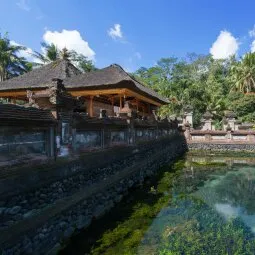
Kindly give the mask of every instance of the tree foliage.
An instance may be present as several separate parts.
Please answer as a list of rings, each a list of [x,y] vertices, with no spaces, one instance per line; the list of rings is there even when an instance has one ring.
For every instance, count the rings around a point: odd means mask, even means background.
[[[182,115],[183,108],[187,105],[193,106],[194,112],[194,125],[199,126],[203,114],[207,109],[214,114],[215,121],[218,122],[222,119],[225,110],[233,109],[239,114],[240,118],[246,121],[250,121],[254,120],[254,114],[250,111],[254,106],[248,95],[244,95],[245,92],[255,92],[254,82],[255,78],[255,53],[248,53],[239,61],[234,57],[224,60],[215,60],[209,55],[198,55],[194,53],[190,53],[183,59],[178,59],[174,57],[160,59],[155,66],[148,68],[143,67],[137,70],[134,74],[136,78],[170,100],[170,104],[162,107],[159,112],[160,116]],[[246,98],[245,103],[232,99],[234,92],[238,95]]]
[[[248,53],[240,60],[242,61],[235,62],[231,67],[231,73],[230,78],[233,83],[233,89],[234,89],[241,92],[250,92],[255,89],[255,53]]]
[[[41,43],[42,49],[42,53],[36,51],[32,54],[39,62],[35,63],[35,65],[42,65],[50,63],[59,59],[64,59],[69,61],[73,63],[77,68],[83,72],[89,72],[95,70],[96,70],[96,68],[91,60],[88,60],[88,58],[82,54],[80,54],[73,50],[68,50],[67,48],[63,48],[61,51],[56,45],[52,44]]]
[[[31,64],[30,64],[26,61],[24,57],[22,57],[18,56],[18,53],[23,50],[27,50],[24,46],[16,45],[11,44],[11,43],[8,37],[8,34],[2,35],[0,33],[0,81],[2,81],[24,73],[30,70],[31,70]]]

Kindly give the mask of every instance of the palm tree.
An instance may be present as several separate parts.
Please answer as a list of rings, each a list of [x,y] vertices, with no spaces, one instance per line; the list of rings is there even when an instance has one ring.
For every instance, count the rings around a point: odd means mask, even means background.
[[[72,50],[68,50],[66,47],[61,50],[59,50],[57,46],[53,44],[51,44],[41,43],[43,50],[44,54],[35,51],[32,55],[39,60],[39,63],[33,63],[37,66],[41,66],[55,61],[59,59],[63,59],[67,60],[71,62],[79,69],[83,72],[89,72],[95,70],[96,70],[96,68],[91,60],[88,60],[86,56],[77,53],[76,51]]]
[[[48,44],[43,42],[41,44],[44,54],[40,53],[36,51],[31,55],[39,60],[39,63],[35,63],[35,64],[40,65],[48,64],[49,63],[55,61],[60,58],[60,52],[56,45],[52,44]]]
[[[74,51],[71,51],[69,57],[75,66],[82,72],[89,72],[97,70],[97,69],[91,60],[87,60],[89,59],[85,56]]]
[[[75,61],[77,57],[77,53],[74,51],[70,51],[65,47],[61,50],[60,51],[56,44],[48,44],[44,42],[42,44],[41,42],[43,54],[36,51],[35,51],[32,55],[39,60],[39,65],[42,65],[47,64],[51,62],[53,62],[59,59],[65,59],[71,61]]]
[[[233,81],[233,89],[241,92],[248,93],[255,89],[255,53],[247,53],[241,60],[240,62],[235,62],[232,66],[230,72],[230,79],[232,83]]]
[[[0,81],[2,81],[21,74],[30,70],[32,68],[31,67],[24,57],[19,57],[18,55],[19,51],[21,51],[27,49],[23,46],[17,45],[12,45],[7,35],[7,34],[3,36],[2,37],[0,33]]]

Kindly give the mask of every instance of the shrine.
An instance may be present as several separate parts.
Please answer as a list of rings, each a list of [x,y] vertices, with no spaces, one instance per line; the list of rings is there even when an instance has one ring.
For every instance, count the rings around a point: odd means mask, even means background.
[[[40,97],[47,92],[41,92],[52,86],[52,80],[60,79],[67,92],[75,98],[84,100],[84,107],[83,111],[87,113],[90,117],[99,117],[101,109],[105,110],[108,116],[113,116],[118,117],[126,102],[129,102],[128,106],[137,114],[138,118],[146,118],[153,115],[153,111],[157,110],[159,106],[169,103],[167,99],[162,97],[153,90],[143,85],[118,65],[114,64],[102,69],[86,73],[82,73],[73,65],[67,60],[57,60],[57,61],[31,71],[23,75],[1,82],[0,89],[0,97],[8,99],[9,102],[16,103],[17,100],[29,101],[28,94],[40,92]],[[40,108],[45,106],[39,105]]]

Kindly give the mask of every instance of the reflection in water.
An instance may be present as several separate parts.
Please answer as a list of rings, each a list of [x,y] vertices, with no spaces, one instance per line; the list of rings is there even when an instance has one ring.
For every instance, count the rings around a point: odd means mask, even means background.
[[[157,183],[152,187],[146,187],[141,191],[135,191],[130,196],[133,202],[126,206],[128,213],[120,220],[118,213],[118,206],[111,212],[111,216],[106,216],[103,221],[111,220],[115,223],[105,229],[101,229],[97,239],[90,248],[85,250],[90,254],[125,254],[129,255],[134,254],[144,255],[157,254],[162,255],[185,254],[255,254],[255,163],[252,157],[233,158],[220,155],[208,155],[204,158],[194,155],[187,155],[186,161],[181,160],[177,162],[173,168],[164,170],[158,177]],[[80,235],[79,240],[84,240],[88,237]],[[71,244],[68,251],[74,249]],[[123,209],[125,204],[118,205]],[[79,246],[79,241],[74,243]]]
[[[216,211],[223,215],[226,219],[237,218],[239,217],[253,233],[255,230],[255,167],[235,167],[223,176],[219,176],[213,181],[206,183],[203,188],[200,189],[198,193],[203,198],[205,202],[215,207]],[[208,196],[205,196],[206,193],[210,195],[210,200],[207,200]]]

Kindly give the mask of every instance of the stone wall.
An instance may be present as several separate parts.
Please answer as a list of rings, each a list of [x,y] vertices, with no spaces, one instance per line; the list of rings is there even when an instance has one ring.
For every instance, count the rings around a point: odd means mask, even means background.
[[[230,131],[214,130],[190,130],[188,127],[185,131],[186,138],[191,142],[193,141],[197,142],[202,141],[200,142],[206,141],[207,143],[215,141],[220,141],[224,143],[239,142],[251,143],[255,144],[255,131],[251,130],[237,130],[233,131],[229,130]]]
[[[145,177],[152,175],[163,165],[173,160],[179,155],[183,154],[187,150],[185,139],[181,133],[176,133],[158,140],[130,147],[118,148],[119,153],[108,150],[101,152],[93,153],[75,160],[71,162],[61,162],[57,165],[52,165],[50,170],[45,168],[34,171],[27,169],[17,177],[14,172],[12,178],[5,178],[0,182],[6,190],[0,194],[0,213],[1,217],[0,228],[1,228],[0,245],[3,254],[44,254],[53,247],[57,246],[63,241],[70,237],[73,233],[89,225],[92,220],[101,216],[108,210],[109,210],[128,193],[128,189],[137,185],[143,182]],[[25,185],[19,185],[30,175]],[[14,190],[8,189],[11,183]]]
[[[240,151],[255,152],[255,144],[233,143],[207,143],[201,142],[203,143],[196,142],[198,143],[192,142],[194,143],[188,143],[188,146],[189,150],[198,150],[205,151],[203,150],[210,151],[220,151],[224,152],[231,151]]]

